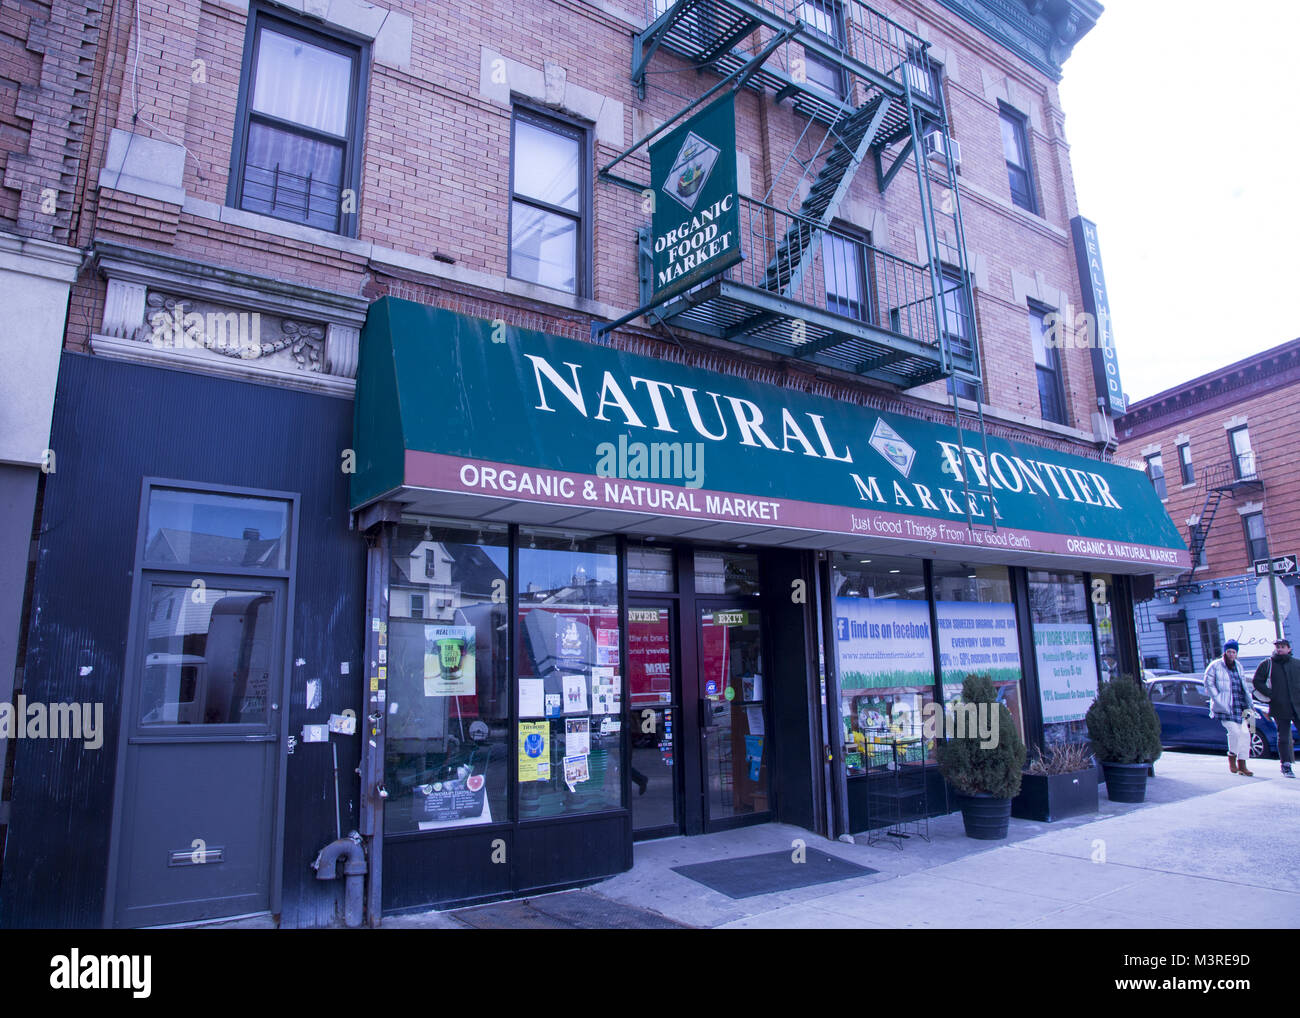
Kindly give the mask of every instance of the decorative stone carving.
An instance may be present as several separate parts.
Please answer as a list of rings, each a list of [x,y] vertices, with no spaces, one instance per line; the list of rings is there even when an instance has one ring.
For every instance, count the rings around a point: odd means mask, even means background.
[[[129,334],[131,339],[173,349],[203,349],[222,356],[244,360],[277,358],[281,362],[292,362],[300,371],[321,372],[327,327],[323,324],[258,312],[237,311],[206,301],[149,290],[145,299],[141,323]]]
[[[144,284],[111,279],[108,283],[101,328],[101,334],[117,337],[129,337],[138,327],[145,315],[146,288]]]

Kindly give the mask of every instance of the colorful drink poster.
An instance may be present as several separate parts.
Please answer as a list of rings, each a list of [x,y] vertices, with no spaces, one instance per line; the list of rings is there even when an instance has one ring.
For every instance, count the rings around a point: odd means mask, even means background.
[[[476,691],[475,650],[475,630],[474,626],[426,625],[424,629],[425,644],[424,659],[424,695],[428,697],[474,695]]]

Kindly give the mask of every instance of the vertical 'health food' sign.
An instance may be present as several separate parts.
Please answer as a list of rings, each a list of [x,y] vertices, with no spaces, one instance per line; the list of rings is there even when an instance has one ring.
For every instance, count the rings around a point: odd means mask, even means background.
[[[649,146],[653,200],[652,229],[653,235],[654,299],[660,300],[683,292],[740,260],[734,99],[730,92]]]

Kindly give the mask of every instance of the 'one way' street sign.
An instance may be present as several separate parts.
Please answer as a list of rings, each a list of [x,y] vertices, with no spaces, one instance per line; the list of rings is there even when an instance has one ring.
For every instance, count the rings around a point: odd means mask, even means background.
[[[1272,559],[1273,572],[1277,575],[1294,575],[1297,571],[1297,566],[1300,561],[1300,556],[1293,554]],[[1254,569],[1257,576],[1263,576],[1269,574],[1269,559],[1261,559],[1253,561]]]

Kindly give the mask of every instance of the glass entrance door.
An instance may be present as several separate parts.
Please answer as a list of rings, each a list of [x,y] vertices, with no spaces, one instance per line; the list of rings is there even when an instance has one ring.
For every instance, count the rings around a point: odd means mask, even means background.
[[[634,836],[651,837],[681,833],[683,824],[676,739],[681,721],[681,687],[676,619],[677,607],[672,601],[630,600],[627,613],[629,706],[627,723],[631,748],[630,793]]]
[[[737,826],[751,820],[767,819],[770,813],[769,748],[762,643],[761,611],[751,607],[697,607],[699,644],[698,681],[700,738],[704,786],[704,828],[708,831]]]

